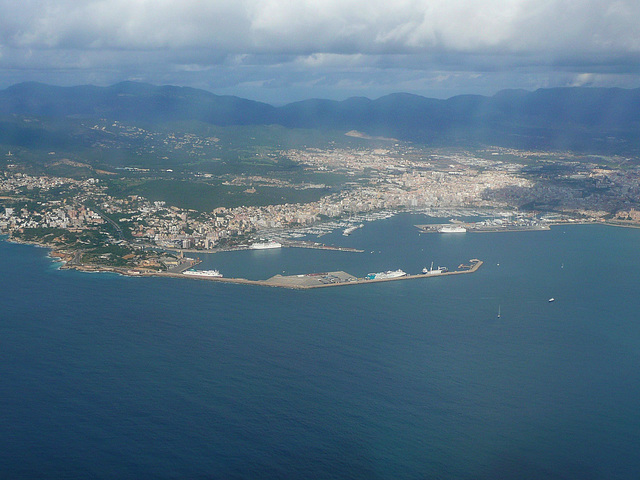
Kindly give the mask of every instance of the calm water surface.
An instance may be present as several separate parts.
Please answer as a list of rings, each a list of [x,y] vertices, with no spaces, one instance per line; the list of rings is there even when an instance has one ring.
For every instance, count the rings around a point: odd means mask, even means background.
[[[274,274],[342,270],[359,275],[398,267],[413,274],[432,262],[452,268],[472,257],[483,259],[486,264],[474,275],[306,291],[297,291],[171,279],[144,279],[56,270],[43,249],[0,242],[0,478],[170,478],[533,479],[626,479],[640,476],[640,368],[640,231],[596,226],[555,227],[549,232],[448,235],[420,235],[411,225],[428,220],[419,215],[404,215],[366,225],[346,238],[339,232],[322,238],[323,242],[366,249],[360,254],[294,249],[237,252],[205,256],[202,268],[218,268],[227,276],[266,278]]]

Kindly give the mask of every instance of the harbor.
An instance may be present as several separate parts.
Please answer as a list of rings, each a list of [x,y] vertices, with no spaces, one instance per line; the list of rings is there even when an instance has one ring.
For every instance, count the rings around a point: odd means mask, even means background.
[[[456,271],[438,271],[428,270],[418,274],[404,274],[396,276],[386,276],[367,278],[370,274],[363,278],[355,276],[343,271],[326,272],[294,275],[276,275],[264,280],[252,280],[241,278],[226,278],[221,276],[193,275],[182,273],[161,272],[143,274],[147,276],[158,276],[180,278],[186,278],[236,284],[276,287],[301,290],[306,289],[368,284],[385,282],[422,279],[474,273],[482,266],[483,262],[478,259],[471,259],[467,264],[461,263]]]

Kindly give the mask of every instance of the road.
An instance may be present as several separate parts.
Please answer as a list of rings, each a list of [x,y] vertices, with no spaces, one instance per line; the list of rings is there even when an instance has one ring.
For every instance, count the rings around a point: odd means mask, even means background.
[[[105,214],[94,205],[92,205],[91,208],[93,210],[102,218],[110,224],[115,228],[117,237],[118,237],[118,240],[125,240],[124,234],[121,228],[118,223],[117,223]]]

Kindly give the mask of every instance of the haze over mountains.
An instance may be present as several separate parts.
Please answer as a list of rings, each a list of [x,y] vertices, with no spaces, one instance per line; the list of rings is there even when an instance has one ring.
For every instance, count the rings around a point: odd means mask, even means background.
[[[6,121],[14,116],[36,116],[52,118],[87,117],[148,124],[193,120],[216,125],[266,125],[277,124],[289,128],[332,130],[357,130],[373,136],[382,136],[434,145],[461,146],[486,143],[519,148],[588,150],[603,153],[636,153],[640,146],[640,89],[631,90],[612,88],[568,88],[542,89],[531,92],[520,90],[504,90],[493,96],[463,95],[442,100],[401,93],[389,95],[373,100],[357,96],[343,101],[312,99],[277,107],[268,104],[230,96],[219,96],[206,91],[189,88],[126,82],[108,87],[85,86],[58,87],[35,83],[22,83],[0,91],[0,114]]]

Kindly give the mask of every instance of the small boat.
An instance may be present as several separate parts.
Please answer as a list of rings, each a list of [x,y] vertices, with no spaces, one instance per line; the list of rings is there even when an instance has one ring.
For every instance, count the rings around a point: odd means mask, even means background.
[[[553,298],[549,298],[548,302],[550,303],[555,301],[555,298],[551,297]]]
[[[497,318],[501,318],[500,304],[498,310]]]

